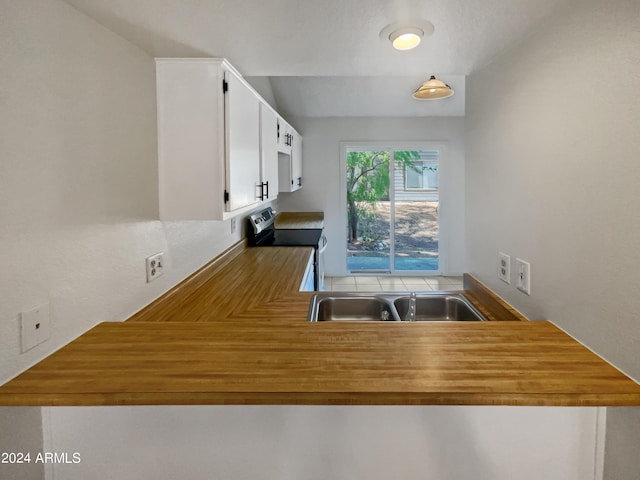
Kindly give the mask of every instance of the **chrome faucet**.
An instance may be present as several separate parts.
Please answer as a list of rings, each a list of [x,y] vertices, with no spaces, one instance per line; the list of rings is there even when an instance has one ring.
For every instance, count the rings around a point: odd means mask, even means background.
[[[410,293],[408,311],[405,317],[404,321],[415,321],[416,313],[416,295],[415,291]]]

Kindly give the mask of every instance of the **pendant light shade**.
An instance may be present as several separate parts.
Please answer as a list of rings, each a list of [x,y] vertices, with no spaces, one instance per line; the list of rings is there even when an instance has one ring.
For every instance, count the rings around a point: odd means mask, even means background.
[[[429,80],[424,83],[413,93],[412,98],[420,100],[430,100],[446,98],[452,96],[454,93],[450,86],[441,81],[436,79],[436,77],[432,75]]]

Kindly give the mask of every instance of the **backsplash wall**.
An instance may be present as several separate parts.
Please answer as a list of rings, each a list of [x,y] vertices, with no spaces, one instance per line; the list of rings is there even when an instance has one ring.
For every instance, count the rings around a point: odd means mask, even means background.
[[[26,2],[3,2],[0,18],[0,51],[2,106],[0,113],[0,144],[3,152],[0,164],[0,364],[0,385],[102,321],[122,321],[240,239],[242,228],[232,235],[229,222],[159,222],[158,209],[155,65],[152,57],[60,0],[33,0]],[[19,313],[49,303],[52,328],[51,339],[25,353],[20,353]],[[166,273],[152,283],[146,284],[145,257],[161,251],[165,252]]]

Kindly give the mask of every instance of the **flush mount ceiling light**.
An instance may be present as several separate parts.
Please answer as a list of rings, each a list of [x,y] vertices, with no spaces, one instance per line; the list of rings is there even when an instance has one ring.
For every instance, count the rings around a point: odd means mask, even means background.
[[[446,98],[452,96],[454,93],[450,86],[441,81],[436,79],[436,77],[432,75],[429,80],[424,83],[413,93],[412,98],[420,100],[432,100]]]
[[[379,35],[380,39],[384,42],[388,42],[397,50],[403,51],[410,50],[418,46],[423,38],[427,37],[433,34],[434,30],[433,24],[425,20],[411,20],[403,23],[398,22],[390,24],[383,28]]]
[[[413,49],[419,45],[424,34],[424,33],[421,29],[413,27],[408,27],[406,28],[402,28],[394,31],[389,35],[389,39],[395,49],[401,51]]]

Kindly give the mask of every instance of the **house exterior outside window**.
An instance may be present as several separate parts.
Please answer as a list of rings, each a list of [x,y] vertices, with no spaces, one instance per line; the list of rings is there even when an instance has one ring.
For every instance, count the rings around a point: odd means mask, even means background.
[[[438,163],[433,161],[418,161],[414,162],[415,168],[409,167],[410,166],[405,167],[405,190],[438,190]]]

